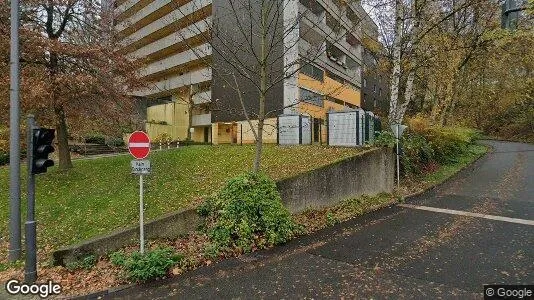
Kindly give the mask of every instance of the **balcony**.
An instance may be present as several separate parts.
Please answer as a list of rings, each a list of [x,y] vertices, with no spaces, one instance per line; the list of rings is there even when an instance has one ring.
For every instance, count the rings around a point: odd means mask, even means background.
[[[210,81],[212,78],[212,72],[211,68],[202,68],[204,69],[197,70],[181,75],[175,75],[171,77],[157,82],[150,87],[136,92],[133,94],[136,96],[143,97],[156,95],[163,92],[169,92],[180,88],[187,85],[192,85],[204,82]]]
[[[167,28],[176,27],[180,20],[184,18],[189,16],[197,11],[202,9],[212,4],[212,0],[194,0],[186,4],[173,11],[169,14],[162,17],[136,31],[121,42],[122,46],[127,46],[134,43],[142,40],[162,29]]]
[[[196,105],[207,103],[211,102],[211,90],[207,91],[206,91],[195,94],[192,97],[192,102]]]
[[[211,113],[206,113],[208,114],[193,115],[192,118],[192,125],[193,127],[202,126],[210,126],[212,118],[211,117]]]

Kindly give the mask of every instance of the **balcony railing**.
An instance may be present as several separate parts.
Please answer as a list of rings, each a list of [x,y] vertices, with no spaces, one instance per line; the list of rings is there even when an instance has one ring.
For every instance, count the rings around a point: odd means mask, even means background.
[[[192,126],[207,126],[211,125],[211,113],[206,113],[208,114],[194,115],[192,117]]]

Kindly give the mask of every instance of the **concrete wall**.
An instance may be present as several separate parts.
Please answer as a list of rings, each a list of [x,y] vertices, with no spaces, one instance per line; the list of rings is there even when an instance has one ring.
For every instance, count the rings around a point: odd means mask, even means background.
[[[390,148],[380,148],[346,160],[281,181],[277,183],[283,201],[286,207],[293,213],[297,213],[305,210],[309,208],[318,208],[333,205],[347,198],[356,197],[363,195],[374,195],[383,192],[392,192],[394,185],[394,155]]]
[[[128,245],[139,243],[139,226],[133,226],[128,228],[119,230],[106,235],[100,236],[90,240],[84,241],[78,244],[66,247],[53,252],[52,256],[54,265],[63,265],[83,258],[90,254],[98,256],[108,254],[121,248]],[[188,210],[170,213],[145,224],[145,235],[146,239],[168,238],[175,238],[181,235],[184,235],[196,230],[200,223],[200,219],[195,209]]]
[[[254,135],[251,127],[248,121],[239,121],[237,125],[237,137],[238,143],[241,143],[241,137],[243,144],[251,144],[255,143]],[[263,142],[271,144],[273,143],[277,143],[277,118],[269,118],[265,120],[263,135]],[[253,127],[257,129],[258,120],[252,120]]]
[[[277,183],[284,205],[293,213],[297,213],[309,208],[318,208],[333,205],[348,198],[365,195],[374,195],[384,192],[392,192],[394,185],[394,155],[391,149],[381,148],[371,150],[354,157],[290,178],[281,181]],[[69,262],[81,259],[89,254],[102,255],[115,251],[127,245],[138,243],[139,229],[138,225],[124,229],[55,251],[53,255],[53,261],[55,265],[63,265]],[[169,214],[147,223],[145,227],[145,235],[147,239],[168,238],[175,238],[196,230],[202,222],[195,210],[186,210]]]
[[[171,103],[152,106],[147,109],[147,119],[146,130],[151,139],[155,139],[159,135],[163,133],[169,134],[173,140],[183,140],[187,138],[188,128],[188,104],[179,101]],[[156,124],[162,121],[166,121],[167,125]]]

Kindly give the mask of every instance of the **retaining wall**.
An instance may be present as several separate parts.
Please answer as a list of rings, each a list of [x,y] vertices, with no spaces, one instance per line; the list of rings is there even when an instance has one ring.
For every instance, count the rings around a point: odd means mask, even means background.
[[[307,209],[313,209],[333,205],[345,199],[365,195],[374,195],[384,192],[392,192],[394,185],[394,155],[391,149],[385,148],[380,148],[367,151],[361,154],[294,177],[276,182],[284,204],[292,213],[297,213]],[[69,262],[78,260],[90,254],[99,256],[115,251],[125,246],[138,242],[139,236],[139,225],[117,231],[58,250],[53,253],[53,261],[55,265],[64,265]],[[194,209],[191,209],[168,214],[145,224],[145,235],[146,239],[173,238],[195,231],[202,222]]]

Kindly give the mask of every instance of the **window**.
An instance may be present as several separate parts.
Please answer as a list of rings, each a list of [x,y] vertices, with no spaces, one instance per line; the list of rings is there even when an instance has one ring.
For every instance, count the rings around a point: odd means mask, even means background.
[[[352,9],[348,9],[346,14],[348,19],[351,21],[353,25],[353,29],[355,29],[355,26],[359,24],[360,23],[360,19],[357,15]]]
[[[331,43],[327,42],[326,49],[327,55],[329,59],[336,62],[341,63],[344,61],[344,57],[345,55],[343,51],[342,51]]]
[[[373,92],[376,93],[376,84],[374,84],[373,88]]]
[[[382,96],[382,88],[380,88],[379,91],[379,96]]]
[[[319,94],[313,92],[302,88],[299,89],[300,93],[300,101],[302,101],[315,105],[322,107],[323,107],[324,103],[323,102],[323,96]]]
[[[352,71],[356,71],[359,72],[360,68],[360,64],[351,58],[347,56],[346,59],[346,65],[348,69]]]
[[[342,0],[334,0],[332,1],[334,4],[338,9],[339,10],[341,11],[343,9],[344,5],[344,4]]]
[[[346,82],[346,80],[339,76],[330,72],[328,72],[328,77],[342,84],[345,84]]]
[[[367,81],[365,78],[363,81],[363,86],[366,87],[367,87]]]
[[[319,81],[323,82],[324,80],[324,71],[321,69],[311,64],[307,64],[302,66],[301,71],[304,74]]]
[[[337,34],[339,34],[341,31],[341,25],[338,20],[335,19],[331,14],[327,12],[326,15],[326,22],[327,26],[331,29]]]
[[[321,6],[323,5],[319,4],[316,0],[300,0],[300,3],[317,16],[321,16],[321,14],[326,10]]]
[[[343,106],[345,106],[345,102],[339,99],[333,97],[327,96],[327,100]]]
[[[355,47],[359,45],[360,43],[360,41],[352,34],[347,34],[346,38],[346,42],[353,47]]]

